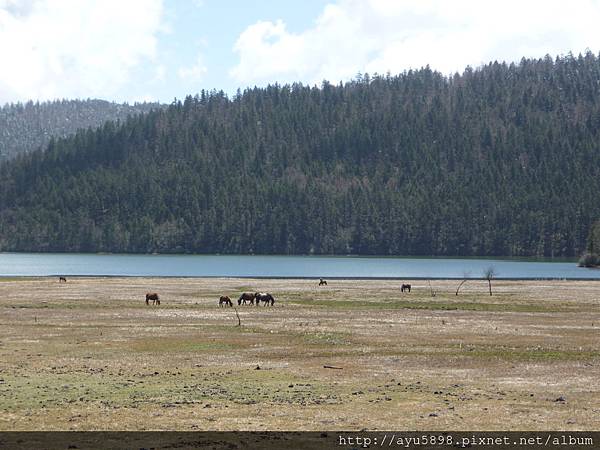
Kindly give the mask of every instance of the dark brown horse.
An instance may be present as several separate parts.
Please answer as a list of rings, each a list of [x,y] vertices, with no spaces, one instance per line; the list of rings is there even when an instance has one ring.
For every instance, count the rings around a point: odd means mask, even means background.
[[[256,294],[252,293],[250,293],[244,292],[246,293],[242,293],[238,300],[238,305],[245,304],[249,300],[250,304],[254,305],[254,301]]]
[[[229,305],[231,308],[233,305],[231,299],[227,296],[221,296],[219,300],[219,306],[221,307]]]
[[[406,289],[410,294],[411,289],[411,285],[409,284],[402,284],[401,287],[401,292],[405,292]]]
[[[67,281],[66,277],[62,276],[60,276],[59,279],[59,283],[64,282],[66,283]]]
[[[264,302],[264,306],[266,306],[270,304],[271,306],[274,304],[275,300],[273,296],[271,294],[267,293],[255,293],[256,303],[257,307],[260,303],[260,302]]]
[[[320,277],[319,286],[327,285],[327,281],[321,278]]]
[[[146,305],[149,305],[149,301],[151,300],[153,301],[153,305],[160,305],[160,301],[159,296],[157,293],[147,293],[146,296]]]

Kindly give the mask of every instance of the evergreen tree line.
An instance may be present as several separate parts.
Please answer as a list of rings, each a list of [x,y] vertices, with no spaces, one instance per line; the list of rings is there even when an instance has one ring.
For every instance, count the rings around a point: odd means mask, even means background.
[[[457,255],[574,257],[585,251],[589,227],[600,214],[600,58],[589,52],[585,55],[523,60],[517,64],[493,63],[448,77],[427,68],[394,76],[363,75],[350,82],[313,87],[297,84],[248,89],[230,98],[220,91],[206,92],[118,123],[108,122],[96,130],[81,130],[71,137],[50,141],[46,149],[24,155],[0,165],[0,251],[163,252],[299,254]]]

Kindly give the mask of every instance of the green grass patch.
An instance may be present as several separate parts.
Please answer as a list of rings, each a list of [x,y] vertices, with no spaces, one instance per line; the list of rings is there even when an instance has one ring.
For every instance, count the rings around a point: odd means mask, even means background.
[[[171,339],[162,337],[157,339],[149,338],[143,341],[138,341],[127,345],[134,351],[141,352],[162,353],[166,352],[173,353],[196,352],[215,352],[231,350],[238,347],[234,343],[220,341],[206,340],[197,341],[181,339]]]
[[[276,370],[265,370],[257,371],[253,369],[229,370],[201,369],[176,371],[170,370],[148,369],[120,375],[113,372],[93,373],[82,371],[60,374],[46,372],[33,374],[26,377],[4,375],[0,390],[0,409],[7,412],[14,412],[56,407],[80,409],[85,406],[100,407],[134,407],[150,403],[163,408],[176,408],[193,403],[226,403],[249,404],[259,403],[276,404],[312,404],[325,401],[336,403],[341,401],[341,389],[332,389],[331,384],[303,378],[288,372]]]
[[[566,308],[559,308],[554,305],[528,304],[502,303],[478,302],[479,301],[467,302],[463,301],[417,300],[412,301],[395,299],[371,301],[359,300],[311,299],[294,300],[293,303],[312,306],[342,309],[369,309],[373,310],[384,309],[406,309],[429,310],[453,310],[476,311],[513,312],[561,312],[570,311]]]
[[[600,352],[596,351],[590,351],[547,349],[518,349],[496,348],[466,348],[464,351],[466,355],[478,358],[491,359],[498,359],[514,361],[552,362],[563,361],[588,361],[600,358]]]
[[[352,345],[353,343],[349,338],[349,333],[333,332],[308,332],[301,335],[306,342],[310,344],[321,344],[337,346],[340,345]]]

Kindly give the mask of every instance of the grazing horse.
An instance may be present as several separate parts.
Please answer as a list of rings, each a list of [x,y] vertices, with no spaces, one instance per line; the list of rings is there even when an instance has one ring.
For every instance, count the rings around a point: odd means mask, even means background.
[[[401,287],[401,292],[403,292],[407,289],[410,294],[411,289],[411,285],[409,284],[402,284]]]
[[[149,301],[151,300],[153,301],[153,305],[160,305],[160,301],[159,296],[157,293],[147,293],[145,303],[146,301],[146,305],[149,305]]]
[[[66,277],[62,276],[60,276],[59,279],[59,283],[64,282],[66,283],[67,281]]]
[[[320,277],[319,286],[327,285],[327,281],[321,278]]]
[[[267,293],[257,293],[255,294],[256,302],[257,307],[261,301],[264,302],[264,306],[268,306],[270,302],[271,307],[274,304],[275,300],[273,296],[271,294]]]
[[[238,305],[245,304],[249,300],[250,304],[254,305],[255,294],[253,293],[248,293],[244,292],[246,293],[242,293],[238,300]]]
[[[228,305],[231,307],[233,306],[231,299],[227,296],[221,296],[219,300],[219,306],[222,307]]]

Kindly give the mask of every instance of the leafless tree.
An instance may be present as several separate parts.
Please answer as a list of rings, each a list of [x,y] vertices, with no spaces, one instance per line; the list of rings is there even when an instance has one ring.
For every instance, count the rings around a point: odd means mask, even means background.
[[[490,296],[492,296],[492,289],[491,280],[495,278],[497,276],[497,272],[493,266],[489,266],[488,268],[484,270],[483,274],[485,279],[488,281],[489,291]]]
[[[436,292],[433,288],[431,284],[431,282],[432,281],[428,280],[429,288],[430,288],[431,296],[434,297],[436,296]]]
[[[464,271],[463,274],[463,278],[457,288],[456,293],[455,295],[458,296],[460,288],[467,282],[470,277],[470,272],[468,271]]]

